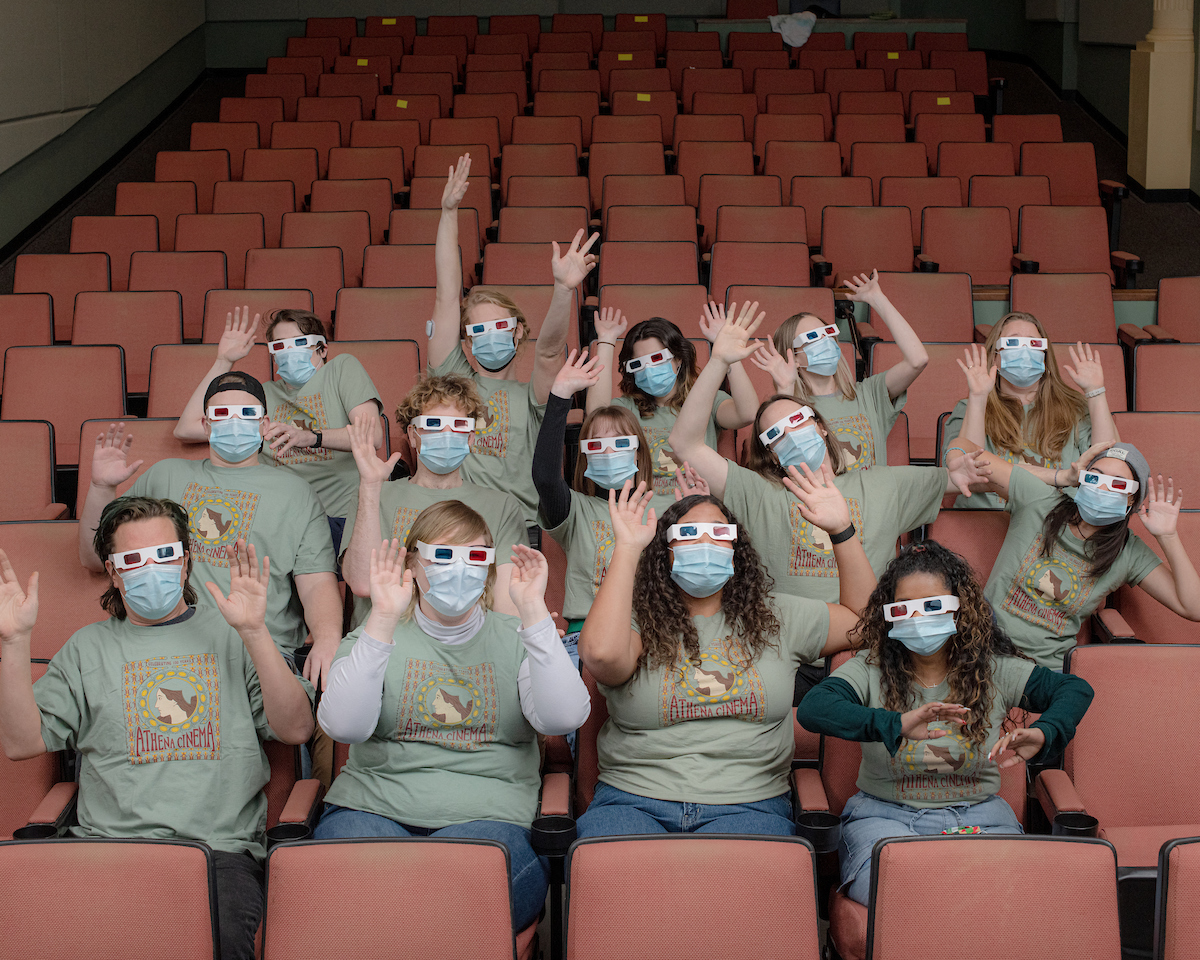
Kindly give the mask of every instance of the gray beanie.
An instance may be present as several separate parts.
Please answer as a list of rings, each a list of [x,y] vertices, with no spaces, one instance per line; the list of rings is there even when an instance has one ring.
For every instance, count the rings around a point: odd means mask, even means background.
[[[1089,469],[1101,459],[1110,458],[1124,461],[1134,474],[1139,486],[1132,509],[1135,512],[1140,506],[1147,493],[1150,480],[1150,468],[1146,459],[1136,447],[1128,443],[1116,443],[1107,450],[1100,453],[1088,464]]]

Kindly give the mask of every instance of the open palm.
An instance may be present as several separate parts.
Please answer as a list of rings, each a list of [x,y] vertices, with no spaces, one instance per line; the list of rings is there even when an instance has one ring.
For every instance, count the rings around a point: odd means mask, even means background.
[[[0,642],[8,643],[29,635],[36,622],[38,610],[38,572],[32,573],[28,582],[28,586],[23,590],[6,554],[0,549]]]

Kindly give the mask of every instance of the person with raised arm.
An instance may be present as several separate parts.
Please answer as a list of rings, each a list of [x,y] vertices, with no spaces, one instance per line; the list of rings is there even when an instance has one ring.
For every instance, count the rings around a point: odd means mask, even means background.
[[[836,438],[843,469],[849,471],[886,463],[886,440],[907,400],[907,390],[928,364],[928,355],[919,337],[882,291],[877,270],[868,277],[864,274],[845,280],[849,300],[868,304],[884,324],[901,353],[901,359],[889,368],[856,384],[853,370],[840,352],[837,324],[830,324],[810,313],[800,313],[788,318],[751,358],[756,365],[771,375],[777,394],[791,394],[820,414]]]
[[[696,347],[673,322],[655,316],[636,324],[626,333],[627,321],[617,309],[606,308],[597,314],[593,353],[609,371],[613,371],[616,339],[624,337],[617,364],[621,396],[614,398],[612,375],[601,377],[587,392],[586,407],[588,414],[608,405],[622,406],[638,416],[640,425],[649,442],[654,470],[654,494],[671,496],[676,471],[685,458],[674,456],[667,440],[677,418],[700,372]],[[719,429],[737,430],[750,423],[758,402],[757,394],[740,361],[728,369],[729,394],[720,389],[712,400],[705,431],[706,440],[715,448]],[[714,302],[706,305],[700,320],[700,330],[711,343],[726,322],[725,307]]]
[[[771,593],[771,580],[747,533],[731,510],[711,495],[687,496],[657,517],[646,485],[627,481],[620,495],[610,490],[610,516],[615,542],[611,560],[582,631],[579,648],[581,662],[595,678],[608,704],[609,718],[599,734],[599,784],[586,813],[578,820],[578,836],[694,832],[790,835],[794,832],[788,780],[795,746],[790,699],[799,665],[850,647],[850,635],[876,581],[855,532],[847,506],[827,470],[817,475],[806,469],[790,481],[806,518],[829,533],[842,575],[837,604]]]
[[[469,184],[471,157],[465,154],[448,174],[435,248],[437,283],[434,312],[429,324],[429,374],[466,376],[474,381],[491,414],[462,469],[466,481],[514,495],[520,501],[530,536],[537,538],[537,497],[530,472],[533,449],[552,384],[565,359],[570,324],[576,316],[575,293],[598,261],[590,252],[599,235],[585,239],[585,230],[580,230],[564,254],[554,241],[546,281],[554,283],[551,302],[536,338],[535,357],[531,381],[519,381],[516,362],[532,335],[531,325],[515,302],[500,290],[478,285],[463,299],[462,261],[458,241],[458,208]],[[474,367],[463,350],[463,341],[469,342]]]
[[[327,795],[327,806],[315,832],[316,839],[419,836],[477,838],[500,841],[508,849],[514,929],[523,931],[537,916],[547,897],[548,868],[530,846],[530,827],[536,813],[540,781],[537,734],[562,735],[580,727],[591,711],[588,690],[563,648],[544,599],[549,567],[541,554],[520,543],[506,560],[514,570],[506,590],[517,617],[494,612],[497,552],[484,517],[459,501],[444,501],[424,509],[412,524],[403,550],[397,540],[378,544],[370,559],[371,612],[364,625],[344,639],[318,712],[319,723],[333,739],[351,744],[348,761]]]
[[[25,759],[51,751],[73,751],[79,756],[77,824],[68,829],[77,837],[196,840],[209,845],[214,860],[221,957],[251,960],[264,907],[263,861],[270,765],[260,741],[271,739],[294,745],[306,743],[313,731],[312,687],[291,671],[266,625],[271,576],[269,559],[241,539],[229,545],[229,588],[206,582],[210,604],[197,604],[188,519],[181,506],[169,500],[128,495],[106,505],[93,538],[111,585],[99,601],[109,618],[79,629],[52,658],[43,677],[31,685],[30,641],[40,607],[36,571],[23,590],[8,557],[0,550],[0,745],[11,760]]]

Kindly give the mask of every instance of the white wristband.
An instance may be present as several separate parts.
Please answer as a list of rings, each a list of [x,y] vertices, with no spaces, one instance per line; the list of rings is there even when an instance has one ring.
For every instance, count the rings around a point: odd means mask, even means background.
[[[1102,386],[1086,392],[1084,395],[1086,399],[1091,399],[1106,393],[1106,388]]]

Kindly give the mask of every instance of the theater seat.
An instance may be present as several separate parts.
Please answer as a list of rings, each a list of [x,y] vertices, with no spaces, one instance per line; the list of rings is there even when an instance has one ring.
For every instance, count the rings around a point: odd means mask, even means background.
[[[0,509],[0,521],[52,520],[63,519],[70,509],[64,504],[55,503],[55,475],[53,426],[47,421],[10,421],[0,421],[0,474],[6,478],[6,498]],[[5,827],[0,823],[0,839],[5,838]]]

